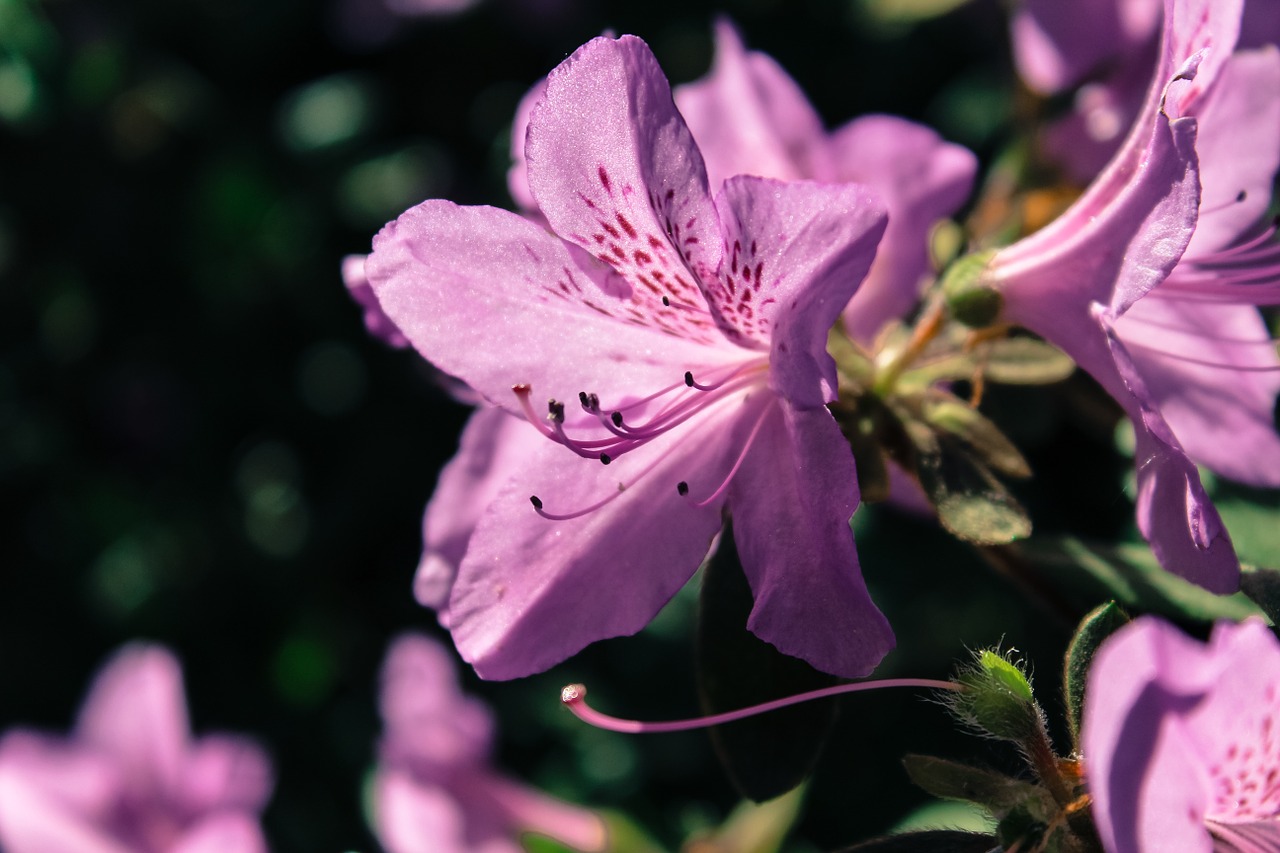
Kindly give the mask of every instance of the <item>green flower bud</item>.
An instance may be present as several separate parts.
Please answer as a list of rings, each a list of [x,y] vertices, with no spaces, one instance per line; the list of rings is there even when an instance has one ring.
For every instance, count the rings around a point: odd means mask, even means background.
[[[994,651],[985,650],[978,655],[974,666],[960,674],[957,680],[967,688],[953,697],[953,709],[961,719],[980,732],[1000,739],[1023,743],[1038,739],[1042,730],[1041,712],[1034,699],[1029,681],[1018,666]]]
[[[1003,307],[1003,298],[1001,293],[984,281],[984,274],[994,254],[994,249],[964,256],[949,266],[942,276],[941,288],[952,318],[971,328],[984,328],[992,325],[998,321]]]

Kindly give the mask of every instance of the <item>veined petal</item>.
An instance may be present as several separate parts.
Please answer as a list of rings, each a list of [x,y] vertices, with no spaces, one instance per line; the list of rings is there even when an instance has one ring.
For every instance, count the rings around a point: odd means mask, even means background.
[[[853,184],[790,183],[737,175],[726,182],[717,203],[724,231],[725,255],[711,293],[713,309],[724,326],[735,329],[741,337],[770,344],[770,382],[779,393],[798,407],[817,408],[836,398],[835,365],[826,351],[826,334],[868,271],[887,220],[883,204],[869,188]]]
[[[1007,297],[1025,289],[1030,297],[1055,286],[1073,288],[1080,296],[1109,305],[1116,316],[1166,277],[1186,248],[1195,225],[1199,199],[1195,152],[1196,116],[1203,106],[1202,94],[1210,88],[1233,49],[1237,38],[1242,0],[1165,0],[1164,24],[1157,68],[1143,108],[1119,151],[1081,197],[1049,225],[997,254]]]
[[[723,18],[715,22],[715,61],[710,73],[700,81],[676,87],[674,98],[705,159],[710,185],[715,192],[730,175],[745,174],[788,180],[828,177],[831,169],[822,122],[797,84],[776,62],[763,53],[746,50],[734,26]]]
[[[755,601],[747,628],[786,654],[802,658],[817,668],[846,678],[866,677],[895,644],[887,621],[872,602],[861,574],[849,521],[859,499],[853,457],[831,414],[824,409],[800,411],[784,405],[775,407],[731,487],[735,540]]]
[[[1200,198],[1194,146],[1196,122],[1187,118],[1172,120],[1161,111],[1153,122],[1144,158],[1123,176],[1127,179],[1099,206],[1080,207],[1083,198],[1059,219],[1037,233],[997,253],[992,273],[1005,297],[1006,317],[1033,330],[1070,352],[1070,339],[1054,331],[1054,304],[1101,302],[1118,315],[1166,278],[1179,261],[1195,229]],[[1114,182],[1116,159],[1104,177]]]
[[[1237,53],[1224,63],[1218,81],[1206,95],[1198,120],[1196,147],[1202,191],[1199,223],[1185,255],[1189,260],[1227,247],[1263,217],[1270,203],[1274,178],[1280,165],[1280,79],[1280,52],[1274,44],[1263,48]]]
[[[1135,429],[1135,459],[1138,491],[1136,513],[1138,528],[1149,542],[1162,567],[1215,593],[1231,593],[1239,588],[1239,563],[1225,527],[1204,490],[1198,472],[1156,406],[1152,394],[1100,305],[1093,313],[1105,335],[1114,368],[1125,389],[1116,388],[1114,379],[1103,373],[1094,373],[1129,414]]]
[[[645,625],[694,572],[720,527],[724,496],[716,497],[757,417],[751,415],[770,403],[767,393],[729,398],[691,423],[618,458],[608,466],[579,457],[550,440],[527,456],[481,519],[474,532],[449,603],[452,635],[460,653],[484,679],[509,679],[544,670],[598,639],[634,633]],[[549,513],[577,516],[563,521],[543,518],[530,503],[535,495]]]
[[[625,36],[619,39],[597,38],[583,46],[548,76],[546,93],[531,114],[526,145],[529,184],[534,197],[554,231],[617,269],[636,291],[636,298],[658,304],[664,294],[691,315],[706,307],[700,291],[702,277],[712,275],[720,260],[720,236],[701,154],[673,101],[669,85],[647,45],[637,37]],[[670,310],[673,320],[681,314]]]
[[[918,300],[929,269],[928,238],[930,228],[939,219],[954,213],[969,196],[977,168],[976,156],[961,146],[945,142],[931,129],[893,116],[868,115],[853,120],[835,132],[830,142],[838,180],[862,183],[878,192],[889,212],[888,224],[869,273],[842,313],[846,332],[855,339],[868,344],[888,321],[903,317]]]
[[[1145,617],[1124,628],[1099,649],[1089,673],[1082,727],[1082,755],[1089,790],[1094,802],[1093,816],[1105,849],[1112,853],[1136,853],[1153,850],[1193,853],[1209,853],[1213,846],[1203,823],[1210,782],[1206,766],[1188,747],[1182,716],[1194,705],[1215,673],[1203,665],[1199,645],[1166,623]],[[1171,673],[1180,683],[1166,686],[1161,679]]]
[[[1256,308],[1161,298],[1159,290],[1134,305],[1114,326],[1159,411],[1190,458],[1231,479],[1257,486],[1280,487],[1280,436],[1275,427],[1273,414],[1280,389],[1280,361],[1268,329]]]
[[[163,791],[177,790],[181,783],[190,734],[180,666],[172,654],[162,647],[134,644],[121,649],[98,675],[82,708],[76,726],[76,737],[85,744],[110,756],[123,775],[123,781],[130,790],[148,800]]]
[[[1261,820],[1275,825],[1280,811],[1280,787],[1274,783],[1280,766],[1280,719],[1276,713],[1280,696],[1280,646],[1265,625],[1254,619],[1239,625],[1218,623],[1207,647],[1160,620],[1144,616],[1119,631],[1098,650],[1089,675],[1082,727],[1083,759],[1099,832],[1107,851],[1171,850],[1208,851],[1215,848],[1211,834],[1218,829],[1229,850],[1232,838],[1275,839],[1275,832],[1256,832]]]
[[[519,460],[548,440],[524,419],[513,416],[501,408],[483,405],[472,414],[461,436],[458,451],[440,473],[423,521],[424,548],[414,581],[414,593],[419,603],[437,610],[442,625],[449,625],[447,603],[452,586],[472,533],[481,515],[496,496]]]
[[[422,354],[444,371],[460,378],[495,404],[521,415],[512,387],[515,383],[529,383],[539,398],[573,399],[582,391],[596,392],[611,405],[676,382],[685,371],[741,359],[741,350],[726,343],[709,316],[642,296],[596,259],[517,215],[491,208],[458,206],[446,201],[428,200],[382,229],[365,267],[383,309]]]

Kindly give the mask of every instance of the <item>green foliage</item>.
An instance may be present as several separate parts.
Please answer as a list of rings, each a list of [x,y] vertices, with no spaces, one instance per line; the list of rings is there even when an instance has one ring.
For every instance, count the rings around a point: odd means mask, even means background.
[[[1111,634],[1130,621],[1130,616],[1113,601],[1096,607],[1080,623],[1067,649],[1064,668],[1064,692],[1073,742],[1078,748],[1080,726],[1088,672],[1097,649]]]
[[[1045,537],[1018,544],[1017,553],[1026,563],[1028,569],[1080,612],[1085,612],[1100,600],[1113,600],[1127,609],[1157,614],[1185,621],[1209,622],[1219,619],[1239,621],[1250,616],[1260,616],[1264,612],[1242,593],[1225,596],[1211,593],[1166,571],[1146,546],[1133,544],[1110,546],[1086,542],[1073,537]]]

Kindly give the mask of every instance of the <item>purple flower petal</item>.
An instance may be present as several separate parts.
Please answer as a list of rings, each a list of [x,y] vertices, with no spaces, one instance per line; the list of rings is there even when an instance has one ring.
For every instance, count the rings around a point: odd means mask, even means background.
[[[782,407],[771,413],[732,485],[731,499],[737,508],[733,530],[742,564],[756,599],[747,628],[785,653],[802,658],[818,668],[847,678],[866,677],[895,643],[889,625],[872,602],[860,573],[849,520],[858,503],[857,477],[848,446],[833,418],[825,409],[800,411]]]
[[[1280,805],[1280,787],[1275,784],[1280,765],[1280,644],[1261,621],[1217,625],[1207,647],[1162,621],[1145,616],[1118,632],[1099,649],[1089,674],[1082,726],[1083,760],[1096,823],[1105,848],[1112,853],[1153,850],[1210,851],[1217,828],[1273,842]],[[1273,831],[1259,831],[1257,821],[1270,820]]]

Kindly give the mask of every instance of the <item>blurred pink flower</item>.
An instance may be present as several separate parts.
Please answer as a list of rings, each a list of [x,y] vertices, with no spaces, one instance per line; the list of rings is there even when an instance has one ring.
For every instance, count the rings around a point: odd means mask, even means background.
[[[162,647],[135,644],[120,650],[96,677],[71,737],[63,738],[20,729],[8,731],[0,741],[0,847],[8,853],[254,853],[268,849],[257,820],[274,786],[269,762],[259,747],[234,735],[209,735],[194,740],[189,731],[179,663]]]
[[[1089,673],[1082,724],[1082,757],[1096,825],[1107,853],[1209,853],[1213,851],[1272,851],[1280,849],[1280,643],[1262,621],[1217,624],[1207,646],[1185,635],[1169,623],[1146,616],[1117,632],[1100,647]]]
[[[1136,427],[1138,526],[1165,568],[1219,593],[1238,587],[1239,565],[1228,534],[1204,489],[1194,463],[1200,459],[1262,485],[1280,470],[1280,448],[1269,418],[1280,376],[1270,340],[1253,304],[1277,298],[1275,251],[1266,234],[1237,248],[1233,242],[1265,209],[1280,147],[1280,57],[1274,47],[1236,54],[1242,0],[1166,0],[1159,63],[1141,112],[1120,151],[1085,192],[1062,216],[1032,235],[994,253],[980,279],[1003,296],[1003,319],[1022,325],[1061,347],[1123,406]]]
[[[380,704],[384,727],[375,782],[374,824],[378,838],[389,853],[520,853],[523,849],[517,839],[524,832],[547,836],[580,851],[604,850],[607,836],[602,820],[592,812],[562,802],[494,772],[488,765],[494,723],[483,704],[460,693],[451,655],[443,647],[422,635],[403,635],[392,644],[383,667]]]

